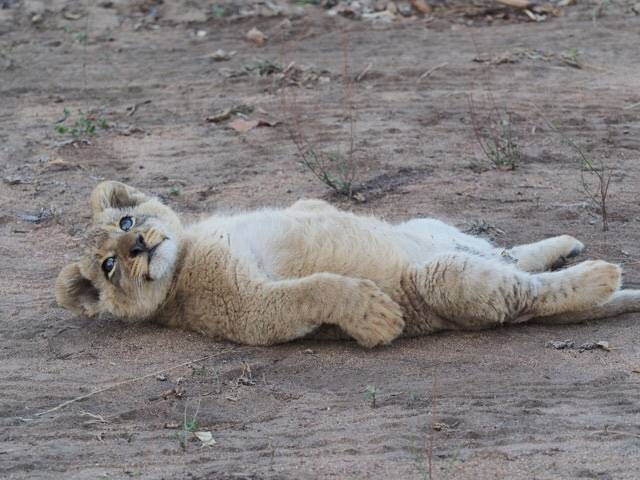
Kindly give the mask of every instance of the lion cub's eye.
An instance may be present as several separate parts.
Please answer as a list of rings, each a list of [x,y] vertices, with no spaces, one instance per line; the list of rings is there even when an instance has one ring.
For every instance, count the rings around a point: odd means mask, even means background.
[[[102,265],[102,269],[107,276],[108,277],[110,277],[113,270],[115,266],[116,261],[115,257],[109,257],[103,261]]]
[[[135,221],[133,217],[129,216],[126,216],[122,217],[119,223],[120,228],[124,231],[129,231],[135,225]]]

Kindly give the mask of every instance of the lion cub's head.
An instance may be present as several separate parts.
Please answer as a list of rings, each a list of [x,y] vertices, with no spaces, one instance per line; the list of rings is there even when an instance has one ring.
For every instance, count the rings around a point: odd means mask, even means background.
[[[106,313],[125,319],[144,319],[153,314],[165,299],[173,277],[182,227],[179,219],[173,211],[158,200],[122,183],[109,181],[98,184],[91,196],[91,206],[93,214],[93,226],[88,233],[88,245],[81,259],[65,267],[58,276],[55,289],[57,301],[60,305],[73,311],[91,316]]]

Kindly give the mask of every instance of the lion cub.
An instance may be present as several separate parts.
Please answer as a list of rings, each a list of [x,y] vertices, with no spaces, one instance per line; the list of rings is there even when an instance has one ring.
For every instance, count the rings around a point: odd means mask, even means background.
[[[252,345],[271,345],[305,336],[324,324],[334,325],[366,348],[389,343],[400,335],[413,336],[449,329],[479,329],[537,319],[564,324],[640,310],[640,290],[620,290],[621,271],[618,266],[601,261],[587,261],[564,270],[545,272],[584,250],[580,241],[565,235],[505,250],[434,219],[416,219],[396,225],[338,210],[320,200],[303,200],[284,210],[266,209],[234,216],[215,216],[189,226],[182,225],[178,215],[160,201],[122,183],[110,181],[99,184],[90,197],[94,223],[84,257],[61,270],[56,283],[56,297],[60,305],[88,316],[107,314],[130,321],[153,320],[163,324],[193,329],[206,335]]]

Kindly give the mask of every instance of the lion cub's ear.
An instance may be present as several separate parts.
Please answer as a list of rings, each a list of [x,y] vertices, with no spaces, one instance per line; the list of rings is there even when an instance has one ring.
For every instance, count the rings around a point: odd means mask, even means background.
[[[56,299],[59,305],[77,313],[92,316],[96,314],[99,300],[99,293],[91,281],[82,275],[79,266],[77,262],[63,268],[56,280],[55,291]]]
[[[91,206],[94,218],[95,218],[104,210],[108,208],[118,208],[134,207],[150,199],[149,197],[138,190],[123,183],[115,181],[104,181],[96,186],[91,195]]]

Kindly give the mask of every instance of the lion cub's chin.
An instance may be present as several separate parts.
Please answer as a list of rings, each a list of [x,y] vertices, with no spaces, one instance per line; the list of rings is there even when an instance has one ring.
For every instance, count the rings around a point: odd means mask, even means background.
[[[158,280],[162,279],[166,276],[172,274],[176,260],[177,254],[177,246],[175,241],[171,239],[165,239],[156,249],[149,263],[148,275],[150,280]]]

